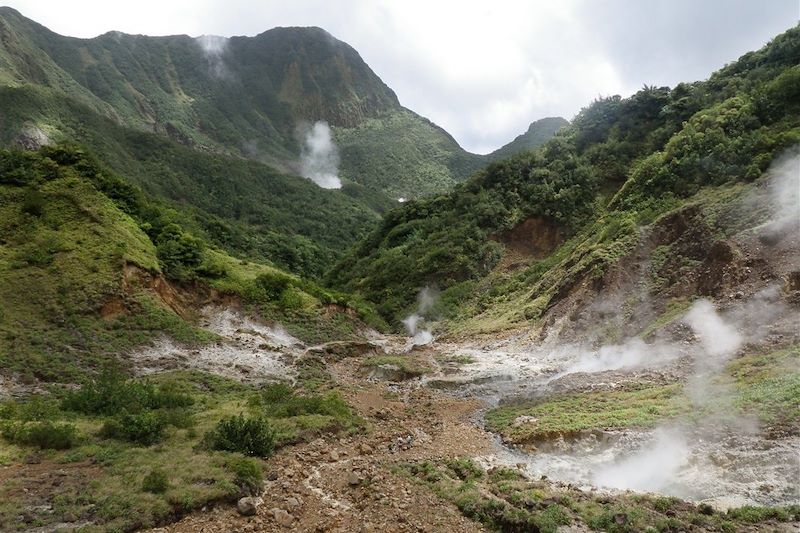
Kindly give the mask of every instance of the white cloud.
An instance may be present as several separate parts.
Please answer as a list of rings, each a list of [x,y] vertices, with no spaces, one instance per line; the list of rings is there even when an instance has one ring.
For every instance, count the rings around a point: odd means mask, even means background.
[[[537,118],[559,115],[569,118],[598,95],[630,94],[646,83],[660,85],[700,79],[745,52],[757,48],[798,20],[797,0],[772,0],[768,10],[760,0],[679,0],[647,2],[636,0],[562,0],[558,2],[497,0],[491,2],[468,0],[457,2],[429,0],[294,0],[198,0],[152,1],[114,4],[114,10],[98,0],[10,0],[9,5],[61,34],[89,37],[111,30],[158,35],[171,34],[253,35],[275,26],[320,26],[355,47],[378,75],[395,90],[403,104],[441,125],[469,150],[487,152],[511,140]]]

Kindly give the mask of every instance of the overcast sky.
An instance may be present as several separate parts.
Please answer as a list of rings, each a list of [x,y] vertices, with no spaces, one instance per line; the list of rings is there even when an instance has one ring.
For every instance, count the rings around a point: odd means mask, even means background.
[[[60,34],[90,38],[110,30],[153,35],[181,34],[254,35],[275,26],[319,26],[355,47],[376,73],[395,90],[402,104],[444,127],[468,150],[485,154],[511,140],[537,118],[559,115],[569,119],[597,95],[630,94],[643,85],[668,85],[705,78],[715,70],[798,23],[800,0],[582,0],[532,1],[480,0],[140,0],[133,2],[78,0],[11,0],[6,3]]]

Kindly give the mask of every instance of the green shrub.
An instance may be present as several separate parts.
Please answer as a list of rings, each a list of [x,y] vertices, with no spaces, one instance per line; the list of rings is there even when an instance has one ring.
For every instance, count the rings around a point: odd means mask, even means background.
[[[68,449],[74,446],[78,438],[77,430],[73,424],[56,424],[48,421],[29,424],[11,424],[5,427],[3,431],[3,436],[11,442],[18,444],[33,446],[37,446],[42,449],[52,449],[61,450]]]
[[[96,379],[91,381],[75,391],[68,392],[62,402],[62,408],[86,414],[115,415],[123,412],[134,413],[161,408],[172,408],[187,407],[193,404],[193,400],[190,396],[182,394],[167,387],[157,387],[150,383],[130,380],[120,373],[113,370],[106,370]]]
[[[228,460],[225,465],[228,470],[234,474],[234,483],[246,493],[255,494],[260,490],[262,484],[263,476],[261,465],[255,460],[242,457],[235,457]]]
[[[105,423],[101,431],[102,437],[113,438],[147,446],[157,443],[163,438],[166,425],[165,421],[159,414],[152,412],[145,412],[137,414],[125,413],[109,420]]]
[[[729,509],[727,512],[727,517],[736,521],[750,523],[758,523],[766,520],[773,519],[780,521],[786,521],[790,519],[790,514],[786,509],[780,508],[749,506],[742,506],[744,507]]]
[[[279,300],[284,290],[291,286],[296,284],[295,279],[283,273],[275,272],[261,274],[256,277],[255,282],[260,289],[262,289],[267,299],[271,301],[275,301]]]
[[[168,488],[168,479],[166,473],[160,469],[154,468],[144,477],[142,484],[142,489],[143,491],[155,494],[163,494]]]
[[[265,404],[276,404],[285,402],[291,399],[294,395],[293,389],[288,385],[284,383],[277,383],[265,386],[261,393],[261,398]]]
[[[192,412],[184,408],[178,408],[174,409],[162,410],[158,411],[158,415],[166,425],[181,429],[189,429],[194,427],[195,423],[195,419]]]
[[[248,417],[240,415],[225,418],[220,421],[215,428],[206,434],[205,440],[208,447],[215,450],[237,452],[249,456],[268,457],[275,450],[275,433],[266,419],[262,417]]]
[[[34,188],[27,189],[23,198],[22,207],[23,212],[39,218],[43,214],[45,203],[46,203],[45,198],[40,191]]]

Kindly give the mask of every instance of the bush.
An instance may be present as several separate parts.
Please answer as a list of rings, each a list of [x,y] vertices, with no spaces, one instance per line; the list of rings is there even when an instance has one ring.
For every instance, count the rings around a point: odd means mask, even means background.
[[[254,494],[258,493],[262,485],[263,475],[261,465],[255,460],[247,458],[238,457],[236,458],[231,458],[225,465],[228,470],[234,474],[234,483],[245,492],[250,494]]]
[[[153,409],[187,407],[193,404],[193,399],[189,396],[164,387],[157,387],[150,383],[144,383],[128,379],[119,372],[112,370],[104,371],[97,379],[84,385],[77,391],[68,392],[62,403],[62,408],[86,414],[116,415],[122,412],[135,413]]]
[[[207,433],[205,439],[207,446],[214,450],[238,452],[248,456],[268,457],[275,450],[275,433],[266,419],[262,417],[245,417],[240,413],[239,415],[222,419],[213,430]]]
[[[101,435],[105,437],[118,439],[142,445],[148,446],[160,441],[163,437],[166,424],[165,420],[155,412],[145,412],[144,413],[136,414],[125,413],[109,420],[105,423],[101,431]]]
[[[44,195],[38,190],[34,188],[27,189],[23,198],[22,207],[22,211],[36,217],[40,217],[43,213],[46,202]]]
[[[305,415],[321,415],[339,418],[349,418],[351,414],[350,408],[338,392],[333,392],[325,394],[303,396],[295,395],[291,388],[284,384],[276,384],[265,387],[258,402],[263,406],[264,414],[271,418],[286,418]]]
[[[55,424],[49,421],[45,421],[27,425],[23,424],[15,424],[7,426],[3,431],[3,436],[10,441],[17,444],[36,446],[42,449],[50,449],[61,450],[68,449],[74,446],[77,441],[77,430],[73,424]]]
[[[166,473],[160,469],[153,469],[144,477],[142,484],[142,489],[143,491],[155,494],[161,494],[167,491],[168,485],[168,479]]]

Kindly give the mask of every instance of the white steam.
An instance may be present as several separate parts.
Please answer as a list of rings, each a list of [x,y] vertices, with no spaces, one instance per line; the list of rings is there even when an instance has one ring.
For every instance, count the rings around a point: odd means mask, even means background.
[[[604,345],[596,350],[582,349],[578,358],[564,370],[552,378],[553,380],[568,374],[581,372],[592,373],[614,370],[630,369],[660,366],[676,359],[680,351],[674,346],[667,344],[647,344],[640,337],[626,339],[622,344]]]
[[[221,78],[226,78],[230,77],[230,73],[225,63],[223,58],[228,46],[228,38],[214,35],[205,35],[195,38],[195,40],[202,50],[208,62],[209,67],[209,71],[214,77]]]
[[[698,337],[706,357],[700,357],[696,362],[699,366],[712,369],[717,369],[723,364],[742,346],[742,336],[733,325],[726,323],[715,310],[713,303],[706,299],[702,299],[695,302],[684,318],[685,322],[690,326]]]
[[[723,319],[709,300],[702,299],[695,302],[683,319],[693,330],[700,343],[692,353],[694,373],[686,385],[686,391],[695,407],[715,409],[727,403],[729,391],[717,381],[727,363],[741,348],[744,338],[735,325]],[[694,444],[689,441],[689,427],[670,426],[656,429],[653,435],[653,441],[641,449],[638,453],[600,469],[594,475],[593,481],[602,486],[643,491],[668,491],[690,460]],[[735,429],[747,432],[752,430],[750,420],[741,420]],[[703,435],[703,428],[694,428],[695,434]],[[713,428],[704,428],[710,432]]]
[[[301,175],[317,184],[320,188],[331,189],[340,189],[342,184],[338,176],[339,154],[336,146],[332,139],[330,128],[326,121],[318,121],[305,133],[303,147],[301,152],[300,171]]]
[[[434,338],[430,329],[423,328],[425,321],[424,315],[431,310],[438,296],[438,291],[429,287],[425,287],[417,294],[417,311],[403,319],[402,322],[411,338],[407,346],[408,349],[418,346],[430,344]]]
[[[774,222],[781,229],[793,229],[800,232],[800,147],[795,147],[773,164],[768,171],[769,179],[768,184],[771,202],[775,210],[773,218]]]
[[[660,428],[654,431],[652,443],[642,451],[615,464],[600,468],[595,474],[593,482],[601,486],[640,491],[667,491],[675,482],[677,474],[684,465],[689,457],[690,449],[685,435],[676,428]]]

